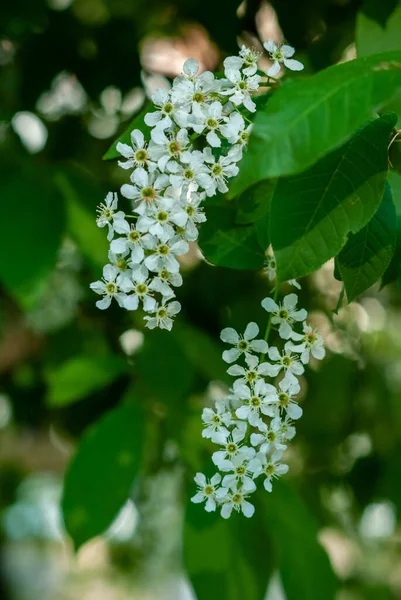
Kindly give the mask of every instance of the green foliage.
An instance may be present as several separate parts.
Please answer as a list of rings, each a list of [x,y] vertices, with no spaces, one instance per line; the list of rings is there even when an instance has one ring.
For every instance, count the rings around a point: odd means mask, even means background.
[[[246,534],[243,530],[241,539],[239,519],[233,518],[226,521],[222,519],[218,513],[207,513],[199,510],[199,505],[189,504],[186,513],[184,533],[184,563],[198,600],[220,600],[226,598],[232,600],[260,600],[264,597],[270,572],[268,556],[263,556],[263,566],[253,561],[252,550],[256,534],[262,547],[266,548],[269,542],[266,531],[260,528],[261,524],[259,518],[257,524],[247,521]]]
[[[401,52],[396,51],[359,59],[329,68],[307,79],[300,79],[283,84],[267,104],[266,109],[257,114],[248,150],[241,163],[240,173],[231,185],[230,196],[234,197],[261,180],[295,173],[307,168],[333,148],[344,141],[363,123],[401,90]]]
[[[374,21],[384,29],[390,16],[393,12],[397,6],[399,0],[382,0],[378,3],[377,0],[364,0],[362,7],[362,11],[369,19]]]
[[[378,209],[368,224],[355,234],[351,236],[338,256],[338,264],[340,273],[345,287],[349,303],[368,289],[381,278],[389,265],[394,253],[396,241],[396,231],[397,225],[395,209],[389,184],[387,183],[382,201]]]
[[[57,407],[65,406],[78,401],[92,393],[109,385],[116,379],[126,371],[126,361],[120,357],[110,354],[97,356],[93,355],[74,357],[47,373],[47,381],[48,387],[47,402],[48,406]]]
[[[64,202],[53,182],[51,171],[32,165],[6,169],[2,174],[2,217],[0,221],[0,250],[2,257],[0,264],[0,279],[8,290],[25,310],[36,304],[55,265],[66,224]],[[24,198],[28,198],[21,211],[20,200]]]
[[[76,454],[69,465],[65,478],[62,507],[65,524],[68,532],[72,538],[76,549],[93,537],[104,532],[116,516],[129,496],[135,476],[138,472],[140,464],[144,431],[143,415],[137,406],[126,405],[118,407],[109,413],[87,431],[83,437]]]
[[[280,281],[304,276],[320,266],[340,251],[346,241],[346,237],[349,232],[355,233],[365,225],[374,214],[382,199],[387,170],[387,148],[390,135],[396,119],[395,115],[388,115],[365,124],[347,143],[319,161],[316,165],[302,174],[280,180],[276,188],[271,207],[270,224],[270,235],[276,256],[278,277]]]
[[[275,484],[273,493],[265,497],[263,504],[263,518],[267,529],[272,537],[277,554],[279,570],[287,600],[334,600],[337,587],[337,582],[327,555],[318,542],[317,537],[318,530],[315,520],[302,500],[288,484],[281,481]]]
[[[255,494],[256,512],[251,520],[244,521],[236,514],[226,522],[216,513],[200,513],[195,505],[188,505],[186,514],[184,534],[184,561],[198,600],[218,600],[222,598],[260,600],[264,597],[270,575],[277,561],[281,579],[288,600],[334,600],[337,587],[337,581],[327,556],[317,539],[318,528],[314,518],[300,497],[291,486],[280,481],[276,483],[272,495],[262,491]],[[263,548],[262,556],[258,551],[257,547]]]
[[[264,259],[264,252],[258,241],[256,230],[253,225],[238,225],[235,221],[235,213],[228,203],[226,206],[211,206],[206,209],[207,221],[200,230],[199,245],[205,257],[209,262],[218,266],[236,269],[257,269],[262,267]]]
[[[388,18],[385,24],[378,22],[370,17],[364,12],[360,12],[358,15],[356,31],[356,40],[358,56],[367,56],[381,52],[397,50],[401,50],[401,4],[398,4]]]
[[[243,192],[237,199],[237,209],[236,222],[239,224],[250,224],[268,215],[270,211],[270,205],[277,182],[274,180],[266,180],[255,185]]]

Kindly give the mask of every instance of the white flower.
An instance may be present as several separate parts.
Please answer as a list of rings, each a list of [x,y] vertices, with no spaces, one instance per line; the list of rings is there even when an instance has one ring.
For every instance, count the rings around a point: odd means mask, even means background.
[[[210,146],[215,147],[221,147],[221,140],[217,134],[227,121],[227,117],[223,113],[223,106],[220,101],[215,101],[210,104],[202,105],[195,105],[193,109],[192,116],[188,119],[188,123],[196,133],[201,134],[206,130],[207,132],[206,139]]]
[[[208,407],[204,408],[202,414],[202,418],[204,426],[202,433],[202,437],[209,439],[212,439],[213,442],[221,444],[224,443],[229,434],[227,427],[232,424],[232,420],[230,412],[228,412],[225,403],[222,401],[216,401],[214,410]]]
[[[175,301],[167,303],[167,301],[164,297],[162,303],[156,306],[155,310],[151,312],[155,315],[151,317],[145,315],[144,320],[146,321],[146,325],[149,329],[153,329],[157,327],[164,329],[171,330],[173,325],[173,317],[180,312],[181,306],[179,302]]]
[[[282,304],[277,304],[273,299],[268,297],[262,300],[261,305],[266,311],[272,313],[272,324],[275,325],[279,324],[279,335],[284,339],[290,339],[292,332],[292,323],[303,321],[307,318],[307,311],[304,309],[296,310],[296,306],[298,299],[296,294],[292,293],[284,297]]]
[[[264,487],[268,492],[272,492],[272,479],[276,478],[288,472],[289,468],[288,465],[279,462],[282,456],[282,452],[275,451],[270,458],[261,454],[257,455],[248,465],[248,469],[257,477],[262,473],[266,475],[266,479],[264,481]]]
[[[128,169],[147,166],[149,170],[153,170],[156,166],[154,162],[149,160],[149,154],[143,133],[139,129],[135,129],[130,134],[132,147],[124,143],[118,142],[116,149],[123,157],[127,159],[126,161],[118,161],[118,165],[124,169]]]
[[[188,59],[194,61],[189,65],[187,60],[184,66],[184,71],[185,75],[176,77],[173,83],[173,87],[171,93],[171,97],[173,101],[180,105],[183,110],[190,112],[195,104],[202,104],[209,100],[212,94],[218,93],[221,87],[221,82],[215,78],[213,73],[207,71],[195,78],[199,65],[195,59]]]
[[[291,342],[287,342],[282,353],[278,351],[277,347],[269,347],[268,352],[269,358],[273,361],[278,362],[278,364],[270,365],[270,377],[275,377],[283,369],[288,380],[292,380],[304,372],[304,367],[297,357],[291,352],[293,346]]]
[[[161,269],[157,274],[157,276],[154,276],[151,283],[150,282],[149,288],[161,294],[167,298],[175,295],[169,284],[175,287],[181,286],[183,282],[182,276],[178,272],[174,273],[171,272],[166,269]]]
[[[159,240],[153,239],[147,246],[148,249],[153,251],[153,253],[145,258],[144,262],[146,267],[151,271],[157,272],[163,269],[166,269],[173,273],[179,272],[179,263],[176,257],[187,253],[189,249],[188,243],[176,236],[167,240]]]
[[[167,175],[161,174],[157,171],[148,174],[141,166],[133,171],[130,177],[131,181],[135,185],[125,184],[121,187],[121,192],[123,196],[129,199],[137,200],[140,204],[136,207],[135,211],[142,215],[148,210],[146,207],[156,200],[161,199],[161,192],[166,189],[169,184],[169,179]]]
[[[222,126],[220,130],[221,134],[225,137],[230,144],[239,144],[244,147],[248,145],[249,139],[252,129],[252,124],[250,124],[246,127],[245,121],[240,113],[235,111],[236,112],[231,113],[227,122],[227,123]]]
[[[267,254],[265,261],[264,270],[267,276],[270,281],[274,280],[276,276],[276,262],[275,258],[273,254]]]
[[[296,60],[289,58],[294,55],[295,51],[293,47],[286,45],[277,45],[273,40],[269,40],[263,44],[263,45],[270,55],[273,62],[273,65],[268,69],[267,76],[274,77],[279,73],[282,63],[289,69],[295,71],[302,70],[304,67],[302,63]]]
[[[250,493],[256,490],[256,486],[253,480],[252,473],[248,469],[249,460],[255,455],[255,451],[251,449],[253,451],[245,454],[240,452],[228,462],[227,460],[227,468],[230,463],[229,470],[233,472],[224,477],[222,483],[223,487],[231,489],[232,491],[236,491],[240,482],[241,491],[248,493]]]
[[[255,509],[253,505],[246,500],[247,495],[238,490],[234,491],[230,490],[227,488],[220,488],[217,492],[216,496],[219,502],[223,503],[221,511],[221,516],[226,519],[229,518],[233,509],[238,512],[242,511],[244,515],[249,518],[253,516]]]
[[[185,185],[186,189],[190,184],[198,186],[200,185],[199,176],[201,175],[206,176],[209,185],[213,184],[212,180],[208,174],[208,169],[204,163],[204,156],[202,152],[198,151],[187,151],[182,153],[181,158],[181,162],[169,161],[166,166],[166,170],[170,173],[169,178],[173,187],[178,189]]]
[[[239,422],[232,432],[230,436],[224,441],[222,450],[217,451],[212,455],[212,459],[215,465],[222,470],[229,470],[230,466],[229,462],[233,457],[237,455],[240,450],[254,450],[240,445],[240,443],[244,438],[246,434],[246,423]]]
[[[237,146],[233,146],[229,151],[227,156],[221,155],[218,160],[214,157],[210,148],[208,147],[203,150],[204,158],[205,162],[209,165],[209,170],[208,175],[204,174],[199,175],[198,180],[206,192],[209,197],[213,196],[216,192],[216,188],[223,193],[227,192],[228,188],[226,184],[226,180],[237,175],[239,171],[238,166],[234,163],[239,161],[241,157]]]
[[[184,230],[182,236],[189,241],[195,241],[198,237],[198,225],[201,223],[206,221],[206,217],[203,212],[203,208],[198,207],[204,198],[204,194],[198,194],[194,192],[191,194],[187,194],[184,189],[182,196],[187,199],[182,200],[175,213],[175,217],[177,224]],[[179,218],[180,223],[177,222]]]
[[[109,249],[108,257],[110,264],[114,266],[118,270],[122,277],[131,280],[132,272],[129,268],[129,260],[126,259],[129,253],[128,250],[120,254],[116,254]]]
[[[298,380],[285,378],[279,382],[280,393],[279,391],[278,396],[278,406],[287,413],[288,417],[294,420],[299,419],[303,413],[302,408],[298,405],[297,401],[292,398],[300,392],[300,386]]]
[[[287,281],[289,282],[288,283],[293,286],[300,290],[301,289],[301,285],[299,283],[296,279],[292,279]]]
[[[146,242],[148,243],[152,242],[154,238],[148,234],[143,234],[137,231],[133,225],[132,228],[128,230],[126,237],[117,238],[111,242],[110,247],[111,251],[116,254],[125,254],[129,250],[132,252],[131,257],[132,264],[140,264],[144,258],[144,251],[143,247]]]
[[[156,301],[152,296],[150,291],[149,282],[147,281],[148,273],[147,269],[139,269],[133,273],[133,293],[127,296],[124,301],[124,307],[128,310],[137,310],[140,300],[143,304],[143,309],[147,312],[154,312],[156,305]]]
[[[245,357],[245,361],[247,365],[247,369],[239,365],[232,365],[227,371],[227,373],[233,376],[240,376],[235,382],[247,383],[252,386],[261,378],[269,375],[269,363],[265,362],[259,364],[259,359],[253,355],[247,354]]]
[[[127,294],[121,292],[121,285],[123,281],[118,269],[111,265],[106,265],[103,269],[103,280],[91,283],[90,288],[96,293],[105,297],[101,300],[97,301],[96,305],[99,309],[104,310],[110,306],[112,298],[115,298],[118,304],[122,307]]]
[[[294,438],[296,434],[296,430],[294,426],[292,424],[289,418],[286,415],[285,419],[281,419],[280,433],[283,437],[283,440],[287,441],[292,439]]]
[[[292,339],[296,341],[301,341],[301,344],[292,344],[292,350],[301,353],[301,360],[304,364],[308,363],[310,359],[310,355],[319,360],[323,359],[325,355],[325,349],[323,343],[323,339],[316,329],[311,329],[313,328],[305,323],[304,322],[303,327],[304,334],[302,335],[292,331]]]
[[[270,427],[261,433],[252,433],[250,439],[253,446],[260,446],[259,451],[263,454],[267,454],[272,448],[275,450],[282,451],[286,449],[286,443],[285,445],[286,438],[281,429],[281,421],[280,417],[276,417],[270,422]]]
[[[177,220],[177,212],[174,198],[167,196],[163,196],[157,203],[153,203],[149,209],[148,214],[140,216],[135,227],[138,231],[143,233],[148,232],[161,240],[171,239],[175,233],[174,225],[178,225],[183,226],[185,223],[185,219]]]
[[[217,473],[208,481],[205,476],[205,475],[201,473],[197,473],[194,479],[195,482],[198,486],[198,492],[190,500],[195,503],[200,503],[206,500],[205,509],[208,513],[216,510],[216,495],[217,487],[221,480],[221,475]]]
[[[251,97],[251,92],[256,91],[259,87],[260,79],[261,79],[259,75],[253,75],[249,77],[243,74],[238,70],[227,69],[225,74],[231,85],[229,89],[221,91],[221,94],[225,96],[229,96],[232,103],[237,106],[242,104],[251,112],[256,112],[256,106]]]
[[[230,363],[235,362],[241,354],[245,353],[245,357],[252,352],[261,353],[265,354],[268,350],[268,343],[264,340],[255,340],[255,339],[259,332],[259,328],[257,324],[251,321],[247,326],[242,337],[232,328],[226,328],[222,330],[220,336],[223,342],[234,345],[234,348],[223,352],[223,361]]]
[[[147,113],[144,118],[145,123],[149,126],[152,127],[156,126],[163,130],[170,128],[173,124],[172,117],[173,119],[177,112],[177,107],[172,101],[170,91],[162,89],[157,89],[152,96],[152,100],[154,104],[158,109],[157,111]]]
[[[107,238],[109,242],[113,239],[114,231],[118,233],[127,233],[129,230],[129,225],[125,219],[125,215],[123,211],[116,212],[118,201],[118,197],[117,193],[109,192],[105,199],[105,203],[101,203],[97,210],[98,214],[96,221],[98,227],[102,228],[107,225],[108,227],[108,233]]]
[[[152,141],[149,147],[149,151],[151,155],[157,162],[159,170],[163,172],[165,169],[168,162],[172,159],[180,161],[183,153],[188,150],[189,144],[188,131],[182,127],[176,134],[172,133],[167,134],[162,130],[156,127],[152,130],[151,135]]]
[[[274,411],[267,395],[271,386],[261,379],[259,379],[252,390],[246,385],[239,383],[235,383],[233,389],[234,393],[239,399],[243,400],[243,405],[236,409],[235,413],[238,418],[242,420],[247,420],[253,427],[259,427],[261,422],[261,414],[270,416],[270,417],[274,416]]]

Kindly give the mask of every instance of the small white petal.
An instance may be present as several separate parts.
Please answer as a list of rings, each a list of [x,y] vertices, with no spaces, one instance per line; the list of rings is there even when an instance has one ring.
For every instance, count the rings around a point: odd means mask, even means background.
[[[259,329],[258,325],[254,322],[250,322],[247,326],[244,333],[244,339],[250,341],[248,340],[253,340],[258,334],[259,333]]]

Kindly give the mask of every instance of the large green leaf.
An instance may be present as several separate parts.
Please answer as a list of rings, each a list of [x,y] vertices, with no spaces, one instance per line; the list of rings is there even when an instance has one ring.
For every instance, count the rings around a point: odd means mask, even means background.
[[[2,172],[2,216],[0,220],[0,251],[2,258],[0,262],[0,278],[5,286],[24,308],[32,308],[45,288],[46,282],[56,264],[58,252],[65,229],[65,208],[63,199],[54,185],[51,172],[38,166],[33,168],[26,167]]]
[[[114,519],[129,496],[135,476],[140,466],[143,436],[143,417],[138,407],[127,405],[116,408],[110,412],[84,434],[76,454],[69,465],[65,478],[62,507],[65,524],[68,532],[72,536],[76,550],[88,540],[104,532]]]
[[[127,368],[127,364],[125,360],[115,355],[110,354],[103,356],[77,356],[65,362],[58,367],[48,372],[46,377],[48,385],[47,403],[51,406],[58,407],[67,405],[82,399],[94,392],[110,384],[118,377],[125,372]]]
[[[230,196],[234,197],[249,187],[261,180],[292,174],[307,168],[337,145],[342,143],[361,125],[401,90],[401,50],[359,59],[331,67],[307,79],[300,79],[286,83],[280,88],[267,104],[265,110],[258,112],[248,148],[240,165],[240,172],[231,185]]]
[[[377,211],[367,225],[355,234],[351,235],[346,244],[338,256],[338,266],[346,291],[349,303],[368,289],[380,279],[389,265],[395,250],[396,236],[396,213],[389,184],[387,183],[382,201]]]
[[[270,217],[270,235],[277,262],[277,274],[280,281],[301,277],[313,271],[339,252],[346,242],[346,237],[350,232],[355,233],[366,225],[377,209],[383,196],[388,163],[387,152],[388,141],[396,119],[395,115],[387,115],[369,122],[356,133],[350,141],[319,161],[316,165],[299,175],[281,179],[276,188],[272,203]]]
[[[265,595],[271,567],[266,529],[261,528],[260,515],[255,515],[251,520],[241,523],[244,517],[235,514],[228,520],[224,520],[219,513],[206,513],[202,506],[190,503],[187,510],[184,531],[184,563],[195,592],[197,600],[262,600]]]
[[[145,134],[150,133],[150,127],[146,125],[144,121],[144,117],[151,109],[150,103],[146,103],[142,110],[136,115],[125,130],[112,144],[103,156],[103,160],[110,160],[118,158],[122,158],[120,154],[117,150],[116,147],[119,142],[131,145],[131,140],[130,136],[132,131],[135,129],[139,129]]]
[[[202,252],[208,261],[218,266],[227,267],[235,269],[257,269],[263,267],[264,253],[258,242],[256,231],[253,225],[239,225],[235,223],[235,216],[229,205],[226,206],[209,206],[206,212],[208,221],[202,225],[200,230],[199,245]]]
[[[269,214],[271,202],[277,182],[276,180],[267,180],[259,183],[243,192],[237,199],[237,209],[236,222],[239,224],[248,224],[253,223]]]
[[[337,587],[337,581],[332,569],[327,555],[319,543],[317,537],[318,532],[317,525],[312,515],[297,493],[285,482],[280,481],[275,484],[272,493],[264,497],[262,514],[265,521],[265,526],[273,539],[278,561],[278,567],[285,592],[287,600],[334,600]]]

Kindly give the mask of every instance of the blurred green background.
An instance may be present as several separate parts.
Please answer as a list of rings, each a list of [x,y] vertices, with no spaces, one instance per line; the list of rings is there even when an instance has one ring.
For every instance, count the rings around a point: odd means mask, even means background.
[[[102,162],[101,157],[142,106],[146,97],[180,72],[185,58],[197,57],[203,69],[219,69],[225,56],[236,53],[240,43],[259,46],[267,38],[289,41],[309,74],[356,55],[355,39],[361,54],[401,47],[401,9],[397,1],[327,0],[250,0],[240,3],[230,0],[5,0],[0,5],[0,285],[0,597],[6,600],[104,600],[193,598],[184,562],[192,576],[191,532],[186,534],[187,546],[182,548],[185,506],[193,491],[192,474],[207,467],[211,447],[201,439],[201,407],[229,384],[220,355],[219,329],[228,325],[241,329],[252,319],[265,326],[260,302],[270,284],[262,274],[207,266],[195,245],[183,260],[184,285],[176,295],[184,307],[171,334],[144,332],[142,317],[114,306],[105,313],[98,311],[88,283],[99,278],[107,257],[106,233],[95,226],[95,209],[109,190],[118,190],[128,175],[113,162]],[[298,577],[302,576],[311,593],[298,599],[327,599],[319,590],[319,573],[307,543],[317,530],[338,579],[338,600],[401,598],[401,326],[400,293],[396,284],[368,292],[357,303],[333,313],[341,289],[329,264],[302,282],[301,302],[324,335],[328,351],[326,360],[308,370],[303,382],[303,416],[289,451],[291,497],[279,485],[263,535],[257,520],[234,542],[241,546],[253,526],[252,545],[245,550],[266,586],[268,600],[285,599],[281,579],[296,593]],[[63,527],[59,505],[64,471],[84,429],[121,402],[139,409],[146,450],[131,498],[106,534],[87,543],[75,557]],[[401,177],[394,173],[391,180],[398,211],[401,206]],[[190,508],[190,517],[208,526],[204,512]],[[93,462],[97,477],[102,478],[102,454]],[[232,599],[216,595],[211,587],[207,598]]]

